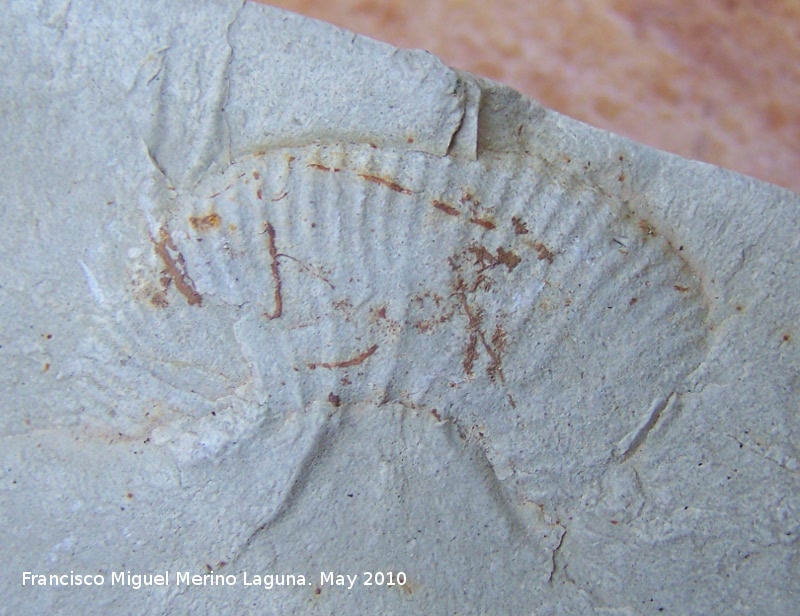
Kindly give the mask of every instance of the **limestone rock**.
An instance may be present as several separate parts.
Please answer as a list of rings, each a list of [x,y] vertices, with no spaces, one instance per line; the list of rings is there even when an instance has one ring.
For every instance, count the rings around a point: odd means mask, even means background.
[[[4,539],[3,595],[14,613],[186,613],[610,613],[790,611],[800,518],[796,325],[798,321],[797,194],[722,170],[658,152],[558,115],[499,85],[448,68],[429,53],[402,51],[264,6],[231,2],[73,2],[11,3],[3,28],[3,220],[0,365],[3,395],[0,509]],[[143,575],[170,583],[134,589]]]

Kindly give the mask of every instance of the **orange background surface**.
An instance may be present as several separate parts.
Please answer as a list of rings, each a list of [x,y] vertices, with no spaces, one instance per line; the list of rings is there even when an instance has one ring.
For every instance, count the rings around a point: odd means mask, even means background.
[[[559,112],[682,156],[713,163],[800,191],[800,0],[560,0],[428,0],[420,3],[403,0],[269,0],[269,4],[317,18],[400,47],[426,49],[441,57],[447,64],[506,83]]]

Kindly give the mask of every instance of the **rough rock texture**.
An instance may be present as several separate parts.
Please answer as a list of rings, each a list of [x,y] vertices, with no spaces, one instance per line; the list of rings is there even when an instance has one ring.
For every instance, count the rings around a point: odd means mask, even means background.
[[[0,588],[8,613],[464,613],[792,613],[800,527],[800,454],[798,448],[799,196],[777,187],[641,146],[550,111],[505,87],[448,68],[429,53],[402,51],[262,5],[227,2],[11,2],[0,26],[2,131],[0,205],[7,236],[0,248],[0,392],[0,520],[4,549]],[[158,574],[170,584],[136,588],[138,576]]]
[[[566,3],[543,0],[460,0],[430,0],[422,4],[391,0],[272,0],[268,3],[317,18],[399,46],[428,49],[452,66],[506,83],[557,111],[661,149],[729,168],[800,191],[800,105],[800,7],[795,0],[707,0],[701,3],[685,0],[574,0]]]

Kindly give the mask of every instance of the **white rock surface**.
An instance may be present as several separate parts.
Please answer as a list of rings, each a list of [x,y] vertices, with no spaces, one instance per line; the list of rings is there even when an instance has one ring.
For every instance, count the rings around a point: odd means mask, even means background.
[[[428,53],[403,51],[264,6],[231,2],[9,1],[0,28],[2,134],[0,200],[5,237],[0,247],[0,329],[2,593],[8,613],[262,613],[513,614],[790,613],[797,609],[800,520],[800,452],[797,445],[800,197],[774,186],[646,148],[558,115],[506,88],[449,69]],[[31,575],[102,575],[103,585],[31,586]],[[266,574],[304,576],[307,585],[266,588],[244,584]],[[165,573],[170,585],[135,589],[117,576]],[[364,586],[366,572],[391,572],[405,584]],[[359,576],[351,588],[322,584],[321,572]],[[201,585],[179,583],[178,573],[203,576]]]

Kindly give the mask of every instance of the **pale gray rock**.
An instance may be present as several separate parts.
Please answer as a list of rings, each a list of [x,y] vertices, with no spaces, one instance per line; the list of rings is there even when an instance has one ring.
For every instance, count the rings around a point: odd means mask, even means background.
[[[264,6],[231,2],[10,1],[0,24],[2,130],[0,204],[5,231],[0,262],[0,443],[0,527],[3,531],[2,593],[8,613],[262,613],[513,614],[790,613],[797,610],[800,518],[800,452],[797,446],[800,196],[731,172],[658,152],[559,115],[500,85],[449,69],[427,52],[404,51]],[[31,575],[102,575],[101,585],[31,586]],[[119,581],[167,572],[169,585],[136,589]],[[263,587],[291,575],[307,585]],[[202,585],[179,583],[178,573],[201,576]]]

